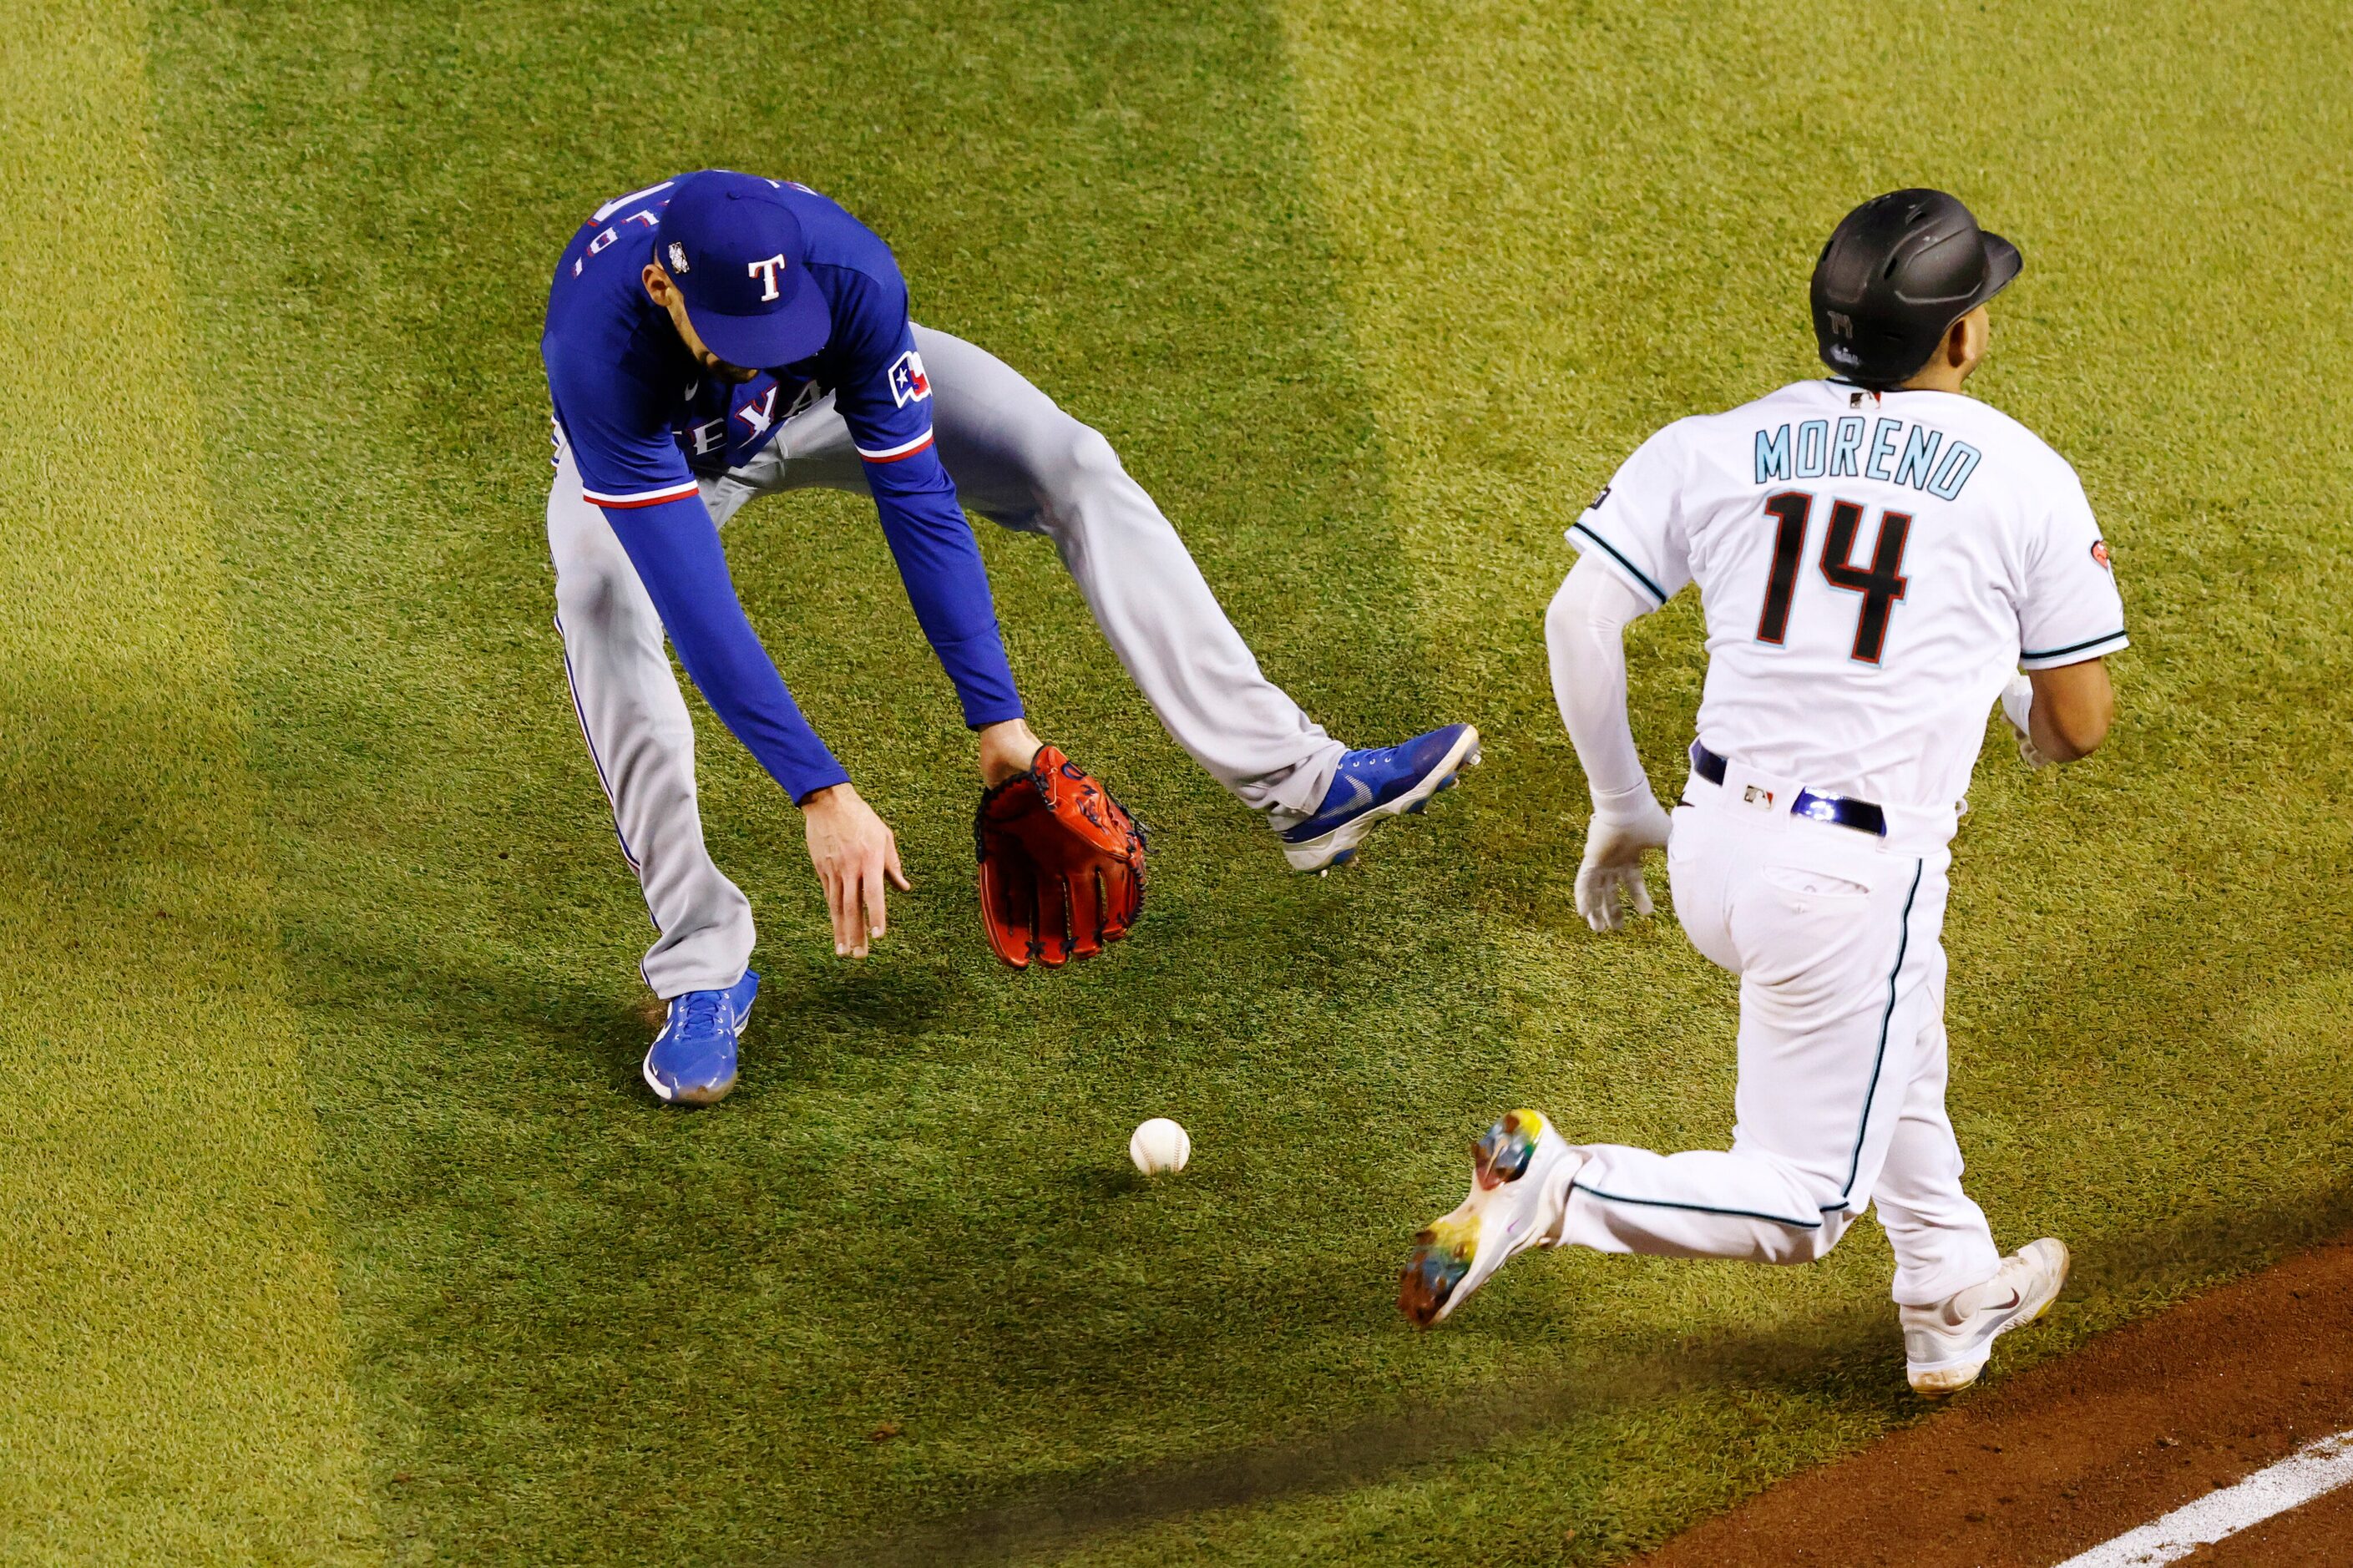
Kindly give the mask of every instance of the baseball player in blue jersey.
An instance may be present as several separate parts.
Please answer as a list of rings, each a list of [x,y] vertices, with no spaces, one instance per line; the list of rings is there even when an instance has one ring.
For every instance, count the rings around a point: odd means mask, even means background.
[[[1266,815],[1293,868],[1318,871],[1346,861],[1377,822],[1419,808],[1476,756],[1477,732],[1454,724],[1390,748],[1346,751],[1262,675],[1171,526],[1100,437],[986,351],[911,322],[907,289],[887,245],[841,207],[805,186],[715,169],[677,177],[607,203],[573,237],[556,266],[542,346],[554,414],[554,473],[547,517],[566,668],[582,729],[659,933],[641,968],[670,1010],[643,1069],[660,1099],[706,1104],[727,1093],[757,979],[747,968],[754,933],[748,901],[708,856],[697,810],[691,720],[663,648],[665,636],[712,708],[804,811],[809,855],[827,893],[838,954],[862,957],[885,928],[885,882],[907,888],[893,837],[805,720],[739,605],[718,531],[751,496],[812,486],[871,493],[919,623],[959,697],[986,786],[984,855],[1029,827],[1005,787],[1028,774],[1046,812],[1092,834],[1050,895],[1029,866],[982,882],[987,899],[1018,889],[1023,910],[984,909],[991,942],[1010,963],[1085,956],[1121,933],[1140,903],[1141,847],[1114,802],[1030,730],[1005,653],[977,548],[961,507],[1052,539],[1115,652],[1175,739],[1247,806]]]

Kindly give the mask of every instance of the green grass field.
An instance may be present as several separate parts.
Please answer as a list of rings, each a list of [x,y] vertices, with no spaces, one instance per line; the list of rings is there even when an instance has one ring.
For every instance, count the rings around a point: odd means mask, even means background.
[[[1586,932],[1570,902],[1585,788],[1545,685],[1540,622],[1575,510],[1651,428],[1813,373],[1803,280],[1827,226],[1874,190],[1943,184],[2026,249],[1980,389],[2075,461],[2114,544],[2133,623],[2116,740],[2082,767],[2031,778],[1989,747],[1960,845],[1950,921],[1957,1121],[1998,1236],[2070,1237],[2081,1284],[2008,1363],[2040,1358],[2353,1216],[2353,812],[2348,812],[2353,327],[2353,16],[2321,3],[1653,5],[1637,0],[714,5],[0,2],[0,270],[10,289],[0,390],[0,970],[11,977],[0,1113],[0,1563],[1610,1562],[1782,1475],[1912,1419],[1874,1226],[1810,1272],[1567,1256],[1517,1267],[1443,1332],[1416,1336],[1389,1301],[1409,1233],[1459,1195],[1464,1142],[1500,1108],[1535,1102],[1585,1136],[1678,1145],[1727,1135],[1734,993],[1664,919],[1613,942]],[[737,580],[787,679],[901,837],[916,884],[871,963],[833,961],[795,812],[703,712],[705,812],[714,849],[762,915],[765,988],[736,1096],[707,1114],[661,1111],[638,1085],[645,923],[565,696],[543,532],[547,418],[535,342],[554,251],[605,196],[711,163],[801,178],[844,200],[899,249],[924,321],[986,342],[1107,434],[1177,522],[1271,673],[1359,744],[1468,717],[1491,737],[1472,782],[1345,877],[1297,880],[1124,684],[1050,548],[983,527],[1015,664],[1035,711],[1156,826],[1153,908],[1125,949],[1059,977],[998,971],[970,913],[968,749],[862,501],[765,500],[730,529]],[[1636,727],[1663,787],[1697,700],[1697,615],[1686,601],[1635,635]],[[1156,1111],[1191,1127],[1194,1169],[1146,1186],[1125,1171],[1126,1130]]]

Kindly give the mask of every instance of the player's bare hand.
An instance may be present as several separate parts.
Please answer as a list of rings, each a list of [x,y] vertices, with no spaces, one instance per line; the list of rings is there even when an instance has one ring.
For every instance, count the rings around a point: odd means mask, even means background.
[[[849,784],[844,784],[814,794],[802,803],[809,853],[826,894],[837,956],[863,958],[887,929],[885,881],[905,891],[912,886],[902,870],[893,832]]]
[[[1638,916],[1650,917],[1655,910],[1643,879],[1642,857],[1648,850],[1667,846],[1671,825],[1669,816],[1645,790],[1631,800],[1596,811],[1590,822],[1575,889],[1577,911],[1596,932],[1621,930],[1628,904]]]

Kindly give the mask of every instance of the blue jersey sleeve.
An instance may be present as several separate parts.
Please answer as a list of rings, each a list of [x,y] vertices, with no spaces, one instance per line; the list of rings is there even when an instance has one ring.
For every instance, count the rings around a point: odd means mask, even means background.
[[[880,519],[919,624],[958,692],[966,725],[976,728],[1023,715],[994,610],[992,594],[975,539],[934,446],[931,390],[913,341],[903,283],[860,272],[844,277],[835,302],[836,333],[828,352],[837,363],[837,405],[862,460]]]
[[[849,782],[847,773],[807,723],[745,616],[732,583],[717,529],[691,483],[685,498],[619,507],[607,503],[605,513],[647,589],[681,662],[715,712],[797,804],[817,791]]]
[[[586,500],[609,510],[648,507],[698,495],[696,481],[670,432],[668,412],[651,405],[651,389],[638,377],[617,374],[610,363],[552,336],[542,344],[552,403],[582,477]]]

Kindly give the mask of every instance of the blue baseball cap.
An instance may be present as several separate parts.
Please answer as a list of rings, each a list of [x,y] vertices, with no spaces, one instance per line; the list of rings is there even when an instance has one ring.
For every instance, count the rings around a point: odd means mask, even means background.
[[[805,359],[821,350],[832,329],[827,303],[807,274],[801,226],[771,181],[730,171],[707,169],[680,180],[663,214],[658,237],[658,257],[684,297],[687,316],[706,346],[723,360],[744,368],[770,369]]]

